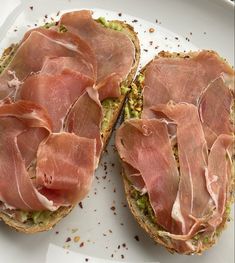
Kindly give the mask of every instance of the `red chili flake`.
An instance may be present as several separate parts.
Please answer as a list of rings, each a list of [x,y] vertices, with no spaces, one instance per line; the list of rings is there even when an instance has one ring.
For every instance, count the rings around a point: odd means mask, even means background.
[[[84,246],[84,242],[81,242],[80,245],[80,247],[83,247]]]
[[[135,238],[135,240],[139,242],[139,236],[137,235],[133,237]]]
[[[139,21],[135,19],[131,22],[134,23],[138,22]]]
[[[83,205],[82,202],[79,202],[79,206],[82,210],[83,209]]]
[[[122,13],[118,13],[118,16],[121,17],[122,15]]]
[[[115,206],[113,206],[109,208],[113,211],[115,211],[116,207],[115,209]]]
[[[72,240],[70,239],[72,238],[68,237],[65,242],[70,242]]]
[[[30,9],[33,10],[33,6],[30,6]]]

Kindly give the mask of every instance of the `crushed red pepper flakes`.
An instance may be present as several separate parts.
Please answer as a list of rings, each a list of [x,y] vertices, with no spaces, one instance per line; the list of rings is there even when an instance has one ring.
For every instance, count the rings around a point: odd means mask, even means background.
[[[133,237],[135,238],[135,240],[139,242],[139,236],[137,235]]]
[[[80,245],[80,247],[83,247],[84,246],[84,242],[81,242]]]
[[[116,207],[115,209],[115,206],[113,206],[109,208],[113,211],[115,211]]]
[[[70,242],[72,240],[70,239],[72,238],[68,237],[65,242]]]

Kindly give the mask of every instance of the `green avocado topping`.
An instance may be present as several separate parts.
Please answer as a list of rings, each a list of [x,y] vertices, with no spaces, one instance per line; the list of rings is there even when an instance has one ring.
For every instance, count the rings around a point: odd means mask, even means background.
[[[108,21],[103,17],[99,17],[98,20],[98,22],[102,24],[104,27],[116,30],[117,31],[122,31],[123,27],[118,23],[117,23],[114,21]]]

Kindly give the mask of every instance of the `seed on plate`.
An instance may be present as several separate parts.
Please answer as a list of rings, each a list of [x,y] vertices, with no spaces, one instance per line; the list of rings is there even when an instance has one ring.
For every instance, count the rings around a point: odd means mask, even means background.
[[[79,242],[80,238],[80,236],[75,236],[73,240],[74,240],[75,243]]]
[[[151,33],[155,32],[155,29],[153,28],[149,28],[149,32]]]

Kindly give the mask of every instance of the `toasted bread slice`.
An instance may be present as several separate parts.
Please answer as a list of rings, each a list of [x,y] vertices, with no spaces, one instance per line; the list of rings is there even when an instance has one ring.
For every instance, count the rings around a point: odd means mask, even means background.
[[[43,218],[43,214],[38,214],[36,211],[32,218],[30,218],[23,222],[17,220],[9,214],[0,211],[0,218],[8,225],[14,229],[21,232],[28,233],[35,233],[43,231],[48,231],[54,226],[64,217],[70,213],[74,206],[67,207],[60,207],[56,212],[51,212],[47,215],[46,220],[39,218]],[[111,99],[105,100],[102,104],[104,112],[104,119],[103,119],[101,132],[103,140],[103,150],[104,150],[108,142],[110,136],[122,109],[126,96],[126,92],[122,92],[122,95],[117,99]],[[130,38],[133,43],[135,47],[135,59],[131,71],[125,80],[121,83],[120,87],[129,87],[134,79],[138,67],[140,56],[140,47],[138,38],[136,33],[132,27],[124,22],[115,20],[116,21],[108,21],[111,25],[114,24],[125,34]],[[9,48],[5,50],[0,61],[0,69],[6,67],[15,51],[17,50],[17,45],[12,44]],[[36,220],[34,219],[36,214]]]
[[[128,179],[123,168],[122,174],[124,185],[125,192],[129,207],[134,217],[138,223],[148,234],[156,243],[164,246],[169,252],[173,253],[177,252],[172,244],[169,239],[163,238],[158,232],[164,229],[157,224],[155,216],[149,200],[148,194],[141,195],[132,184]],[[125,114],[124,119],[135,118],[140,118],[142,110],[143,105],[142,103],[143,99],[142,94],[142,82],[144,77],[145,71],[147,67],[152,61],[150,61],[140,72],[131,86],[131,90],[127,97],[125,105]],[[230,208],[234,200],[234,196],[235,174],[232,175],[231,182],[229,191],[231,194],[227,202],[226,206],[226,210],[223,216],[223,220],[217,229],[216,234],[213,240],[204,240],[202,248],[195,253],[200,254],[204,251],[208,249],[215,244],[220,234],[226,226],[226,222],[230,222]],[[157,57],[164,57],[179,58],[192,57],[196,56],[199,52],[179,53],[172,53],[161,51]],[[235,165],[235,158],[232,158],[233,162],[233,165]],[[234,117],[234,107],[231,113]],[[225,63],[229,66],[226,60]],[[175,154],[178,155],[177,151]],[[232,72],[234,70],[231,68]]]

